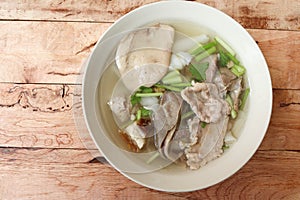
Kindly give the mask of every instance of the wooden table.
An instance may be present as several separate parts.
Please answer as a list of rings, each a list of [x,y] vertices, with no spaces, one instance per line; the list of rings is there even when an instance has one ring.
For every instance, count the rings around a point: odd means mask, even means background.
[[[272,79],[274,100],[273,111],[269,128],[261,146],[250,161],[232,177],[207,189],[186,193],[167,193],[155,191],[141,186],[127,179],[105,162],[98,162],[94,157],[99,156],[93,145],[89,146],[90,150],[86,149],[81,140],[73,118],[73,112],[81,112],[81,66],[102,33],[117,19],[126,13],[144,4],[153,2],[156,0],[116,0],[94,1],[49,0],[45,1],[1,0],[0,5],[0,152],[0,199],[118,199],[123,198],[164,199],[300,199],[300,27],[300,0],[197,0],[223,11],[242,24],[257,42],[263,52],[268,63]],[[91,142],[87,136],[84,142]]]

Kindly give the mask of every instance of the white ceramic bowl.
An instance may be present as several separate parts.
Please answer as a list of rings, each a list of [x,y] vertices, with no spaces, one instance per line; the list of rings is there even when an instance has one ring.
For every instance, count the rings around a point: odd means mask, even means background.
[[[245,29],[229,16],[218,10],[200,3],[183,1],[164,1],[143,6],[127,14],[115,22],[100,38],[88,60],[84,75],[83,88],[83,106],[85,118],[90,134],[100,151],[115,169],[130,179],[144,186],[161,191],[180,192],[198,190],[211,186],[224,180],[232,175],[240,169],[252,156],[259,146],[266,132],[270,120],[272,105],[272,87],[268,68],[264,56],[255,42]],[[119,33],[125,31],[132,30],[154,22],[179,22],[183,24],[186,22],[198,25],[223,38],[237,53],[239,59],[246,68],[248,81],[251,91],[248,99],[246,113],[243,124],[239,129],[239,137],[237,142],[226,152],[219,158],[209,163],[204,167],[194,171],[184,169],[180,167],[173,166],[147,173],[129,173],[122,170],[122,166],[127,162],[135,162],[134,158],[129,158],[120,151],[116,150],[116,146],[112,144],[109,129],[105,124],[106,117],[101,115],[98,97],[98,84],[102,73],[113,50],[119,42],[120,37],[116,37],[109,42],[105,42]]]

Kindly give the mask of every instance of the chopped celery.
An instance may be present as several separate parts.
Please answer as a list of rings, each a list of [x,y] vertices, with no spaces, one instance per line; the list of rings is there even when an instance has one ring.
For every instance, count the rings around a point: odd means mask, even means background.
[[[142,113],[140,109],[137,111],[136,118],[136,120],[140,120],[142,115]]]
[[[161,153],[157,152],[153,154],[146,162],[148,164],[149,164],[155,160],[160,154]]]
[[[179,83],[171,84],[171,86],[178,87],[186,87],[191,86],[191,83],[187,82],[181,82],[183,83]]]
[[[229,149],[230,146],[228,144],[224,143],[222,147],[222,149],[223,151],[227,149]]]
[[[218,65],[222,67],[226,67],[228,63],[230,60],[230,59],[226,54],[226,53],[220,50],[219,53],[220,56],[218,61]]]
[[[135,96],[138,97],[153,97],[160,96],[164,93],[161,92],[157,92],[159,93],[136,93]]]
[[[231,113],[230,114],[233,120],[234,119],[237,117],[237,111],[235,111],[233,107],[234,107],[233,103],[234,105],[232,98],[231,99],[230,95],[227,94],[226,97],[226,103],[227,101],[231,109]]]
[[[250,92],[250,88],[247,88],[244,92],[241,98],[240,110],[243,110],[246,103],[246,101],[248,97]]]
[[[141,116],[144,117],[149,117],[151,113],[151,111],[146,109],[143,107],[139,110],[141,110]]]
[[[242,76],[245,72],[246,70],[243,66],[239,65],[236,65],[236,64],[230,69],[232,73],[233,73],[238,77]]]
[[[195,60],[198,62],[212,54],[216,52],[216,50],[217,50],[215,46],[214,46],[210,48],[200,54],[195,57]]]
[[[207,124],[206,122],[201,122],[200,125],[202,128],[205,128]]]
[[[224,53],[229,57],[231,61],[233,61],[234,64],[239,65],[240,63],[238,59],[234,56],[227,52]]]
[[[219,44],[228,52],[233,56],[235,56],[235,52],[234,51],[227,43],[217,36],[215,37],[215,41]]]
[[[230,106],[231,107],[233,107],[233,101],[231,97],[229,97],[231,96],[227,94],[226,96],[226,100]]]
[[[208,69],[209,65],[209,63],[207,62],[203,63],[194,63],[189,66],[189,70],[194,78],[198,81],[202,81],[206,80],[206,70]]]
[[[203,52],[216,45],[216,42],[214,41],[211,42],[204,45],[199,44],[199,45],[194,48],[190,50],[189,51],[190,54],[194,56],[195,56]]]
[[[161,79],[162,83],[167,84],[179,83],[182,82],[182,79],[179,71],[175,70],[170,72],[165,76],[164,76],[162,80]]]
[[[156,84],[155,86],[159,88],[163,88],[169,90],[179,92],[183,89],[181,88],[168,85]]]
[[[195,113],[192,111],[188,111],[190,112],[187,112],[181,115],[181,120],[185,119],[193,115]]]
[[[240,62],[233,56],[230,53],[222,51],[221,49],[219,52],[219,56],[220,55],[218,62],[218,65],[222,67],[226,67],[230,68],[234,65],[233,64],[239,65]]]
[[[130,99],[131,105],[134,106],[139,103],[140,103],[141,99],[141,97],[137,97],[135,94],[131,96]]]
[[[153,89],[148,87],[142,86],[139,88],[139,91],[142,93],[152,93],[153,91]]]
[[[230,112],[232,119],[235,119],[237,117],[237,113],[232,107],[231,112],[231,114]]]

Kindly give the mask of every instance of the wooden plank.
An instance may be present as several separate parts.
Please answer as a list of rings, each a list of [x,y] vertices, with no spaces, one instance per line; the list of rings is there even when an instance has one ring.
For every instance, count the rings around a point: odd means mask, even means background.
[[[104,31],[108,28],[110,24],[104,23],[95,23],[35,22],[0,22],[0,82],[29,83],[81,83],[81,70],[82,64],[89,54],[93,46]],[[300,49],[300,32],[294,31],[259,30],[249,29],[250,33],[258,43],[264,54],[268,62],[273,82],[273,88],[294,89],[300,89],[300,81],[298,81],[300,60],[298,53]]]
[[[13,84],[0,84],[0,146],[21,147],[58,148],[85,148],[84,144],[88,145],[88,149],[96,149],[92,142],[84,125],[81,107],[81,85],[67,85]],[[274,103],[271,121],[266,137],[259,149],[292,150],[300,150],[300,139],[298,136],[300,129],[299,119],[300,117],[300,90],[274,90]],[[73,120],[76,115],[76,121]]]
[[[0,161],[2,163],[12,163],[17,162],[15,163],[21,162],[41,164],[44,163],[52,163],[50,164],[58,163],[62,164],[71,163],[91,163],[96,162],[94,158],[102,156],[98,150],[74,149],[62,149],[40,148],[5,148],[1,147],[0,150],[0,156],[1,154]],[[103,163],[107,163],[103,157]],[[99,160],[98,162],[100,162],[100,158]]]
[[[226,199],[300,199],[300,174],[298,173],[300,161],[300,152],[270,151],[258,151],[250,161],[240,170],[234,175],[222,182],[209,188],[197,191],[184,193],[168,193],[155,191],[139,185],[129,180],[113,169],[111,166],[104,163],[93,163],[85,162],[79,151],[72,153],[68,153],[63,150],[63,153],[57,153],[55,158],[48,156],[45,150],[41,150],[44,158],[42,162],[31,159],[33,154],[30,150],[29,152],[9,150],[11,154],[3,151],[0,151],[2,161],[8,156],[7,162],[0,162],[0,199],[11,199],[101,199],[117,199],[122,198],[131,199],[140,198],[142,193],[147,199],[222,199],[226,197]],[[67,155],[74,156],[74,161],[67,157]],[[44,162],[48,157],[51,162]],[[21,157],[23,159],[11,159],[11,157],[17,158]],[[61,162],[63,159],[67,159],[65,163]],[[27,160],[26,155],[29,157]]]
[[[273,31],[248,29],[249,32],[257,42],[263,53],[267,61],[269,68],[272,80],[273,88],[294,89],[300,89],[300,83],[299,79],[300,75],[300,58],[299,54],[300,50],[300,31],[281,31],[275,30]]]
[[[294,1],[286,0],[257,0],[253,1],[243,0],[238,0],[240,1],[235,1],[233,10],[234,10],[233,17],[243,26],[247,28],[273,29],[282,30],[300,30],[300,0],[292,0]]]
[[[89,21],[112,22],[132,10],[148,3],[154,2],[159,0],[137,0],[133,1],[129,0],[101,1],[91,1],[77,0],[79,1],[65,0],[60,1],[58,0],[38,0],[33,2],[22,0],[17,3],[7,0],[2,0],[0,3],[0,18],[3,19],[42,20],[52,20],[75,21]]]
[[[0,84],[0,107],[1,111],[0,118],[0,140],[1,146],[34,147],[57,148],[85,148],[85,143],[90,148],[95,149],[87,132],[84,125],[81,107],[81,93],[77,93],[81,86],[53,85],[24,85]],[[75,116],[80,116],[77,118],[73,117]]]
[[[157,2],[159,0],[137,0],[133,1],[129,0],[103,1],[94,1],[92,2],[80,0],[75,2],[70,0],[59,1],[53,0],[29,2],[25,0],[22,0],[17,3],[7,0],[2,0],[0,3],[0,19],[13,20],[46,20],[69,21],[82,21],[105,22],[112,22],[134,9],[146,4],[153,2]],[[250,28],[273,29],[299,30],[300,26],[299,21],[300,11],[300,0],[295,0],[291,1],[287,0],[254,0],[250,2],[246,0],[239,1],[231,0],[221,1],[223,0],[197,0],[197,2],[203,3],[212,6],[226,13],[234,18],[245,27]]]
[[[273,110],[271,119],[268,131],[264,139],[260,149],[276,149],[281,150],[285,149],[294,150],[300,150],[300,140],[299,136],[300,130],[300,125],[299,121],[300,117],[299,115],[300,111],[300,90],[274,90],[273,93],[274,98],[273,99]]]
[[[31,83],[77,83],[80,75],[82,65],[100,36],[110,25],[106,23],[99,24],[67,22],[5,22],[1,21],[0,26],[0,82]]]

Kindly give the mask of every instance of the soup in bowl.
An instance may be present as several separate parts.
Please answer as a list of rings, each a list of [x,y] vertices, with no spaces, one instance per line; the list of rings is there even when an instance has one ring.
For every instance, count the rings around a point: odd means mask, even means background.
[[[261,51],[246,30],[224,13],[205,5],[192,2],[170,1],[146,5],[129,13],[114,23],[100,38],[87,62],[83,85],[83,106],[86,122],[92,138],[104,157],[121,173],[130,179],[147,187],[165,191],[190,191],[204,188],[220,182],[236,172],[250,159],[263,139],[270,119],[272,104],[272,90],[269,71]]]

